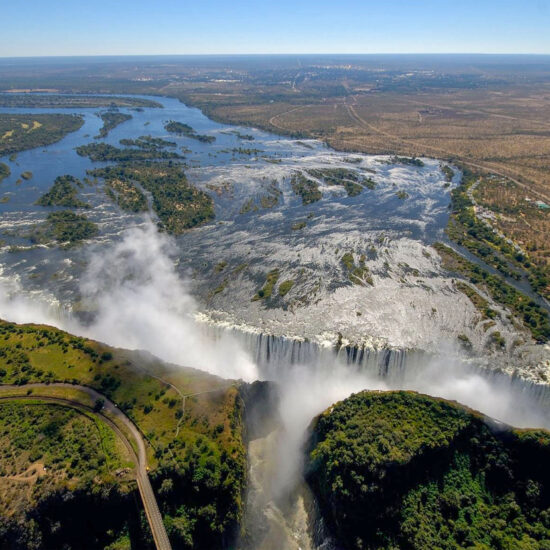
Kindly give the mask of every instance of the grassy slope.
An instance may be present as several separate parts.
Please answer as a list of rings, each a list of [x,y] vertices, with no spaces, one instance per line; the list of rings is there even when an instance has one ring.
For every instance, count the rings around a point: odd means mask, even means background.
[[[437,548],[518,548],[541,549],[550,547],[550,478],[546,465],[550,457],[550,434],[540,430],[516,430],[500,425],[497,430],[480,415],[457,404],[409,392],[362,392],[334,405],[314,421],[307,462],[308,480],[319,497],[324,514],[333,530],[346,548],[391,548],[414,549]]]
[[[76,337],[51,327],[0,322],[0,383],[23,384],[34,382],[73,382],[95,388],[117,404],[136,424],[150,445],[148,452],[152,479],[172,539],[182,547],[221,547],[238,524],[242,513],[242,491],[244,486],[245,460],[238,389],[229,382],[192,369],[171,367],[146,355],[113,349],[93,341]],[[174,384],[187,397],[183,418],[181,396],[167,382]],[[163,378],[164,383],[153,376]]]

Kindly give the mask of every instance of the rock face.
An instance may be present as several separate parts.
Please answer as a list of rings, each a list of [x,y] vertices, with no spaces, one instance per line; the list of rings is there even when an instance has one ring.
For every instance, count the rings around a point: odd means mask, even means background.
[[[264,437],[276,428],[280,421],[278,413],[279,397],[278,389],[272,382],[262,381],[256,381],[250,384],[242,384],[239,388],[239,394],[243,403],[243,418],[245,430],[245,440],[250,441],[259,438]]]
[[[409,392],[362,392],[336,404],[314,420],[308,442],[306,466],[307,479],[318,499],[325,519],[343,548],[423,549],[428,548],[518,548],[549,549],[550,543],[550,434],[542,430],[518,430],[491,420],[456,403]]]

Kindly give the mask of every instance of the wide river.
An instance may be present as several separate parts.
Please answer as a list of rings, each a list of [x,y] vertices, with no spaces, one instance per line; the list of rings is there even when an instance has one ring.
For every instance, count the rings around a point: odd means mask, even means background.
[[[52,145],[19,153],[15,159],[0,158],[12,171],[0,187],[0,317],[22,322],[48,322],[122,347],[145,349],[171,362],[199,367],[225,377],[277,379],[281,388],[280,429],[249,445],[251,489],[247,517],[254,548],[314,548],[311,499],[299,476],[303,433],[313,416],[335,401],[361,389],[405,387],[458,400],[500,419],[526,426],[550,425],[547,393],[515,379],[467,367],[451,358],[459,334],[467,334],[474,347],[484,350],[491,331],[477,325],[475,308],[455,287],[452,275],[444,272],[431,244],[444,238],[452,185],[447,183],[438,160],[424,159],[422,167],[394,161],[388,157],[335,152],[316,140],[295,140],[252,129],[219,124],[174,99],[151,97],[163,108],[119,109],[133,116],[101,140],[94,139],[101,127],[100,108],[56,109],[0,109],[4,112],[77,114],[85,118],[82,128]],[[33,246],[28,233],[54,209],[34,204],[59,175],[69,174],[83,180],[88,170],[106,165],[77,155],[75,148],[99,140],[119,147],[120,139],[136,139],[144,135],[176,142],[190,182],[213,196],[216,220],[175,238],[158,233],[153,216],[122,213],[104,192],[102,182],[84,186],[79,193],[93,207],[83,212],[100,227],[98,236],[76,247]],[[320,183],[323,200],[304,206],[289,182],[296,172],[331,168],[352,170],[376,184],[351,198],[342,187]],[[335,341],[401,351],[376,355],[370,371],[368,357],[350,365],[318,350],[333,349]],[[168,133],[163,126],[172,119],[216,138],[212,144]],[[270,301],[252,300],[274,269],[291,289],[285,294],[277,286]],[[341,258],[351,253],[356,267],[366,266],[369,282],[352,285]],[[196,318],[224,327],[214,343],[197,327]],[[515,329],[504,314],[495,329],[512,341]],[[428,351],[433,357],[405,362],[410,349]],[[30,180],[20,180],[26,170],[34,174]]]

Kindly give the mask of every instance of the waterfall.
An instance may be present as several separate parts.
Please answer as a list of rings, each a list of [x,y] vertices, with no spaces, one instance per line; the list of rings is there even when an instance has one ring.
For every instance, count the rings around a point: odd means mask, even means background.
[[[418,350],[383,348],[378,349],[348,345],[322,345],[317,342],[208,323],[201,323],[205,330],[217,339],[229,331],[255,362],[263,379],[279,382],[290,372],[298,367],[307,368],[311,375],[327,376],[337,368],[340,376],[355,376],[357,387],[354,391],[371,388],[373,383],[386,389],[408,389],[454,400],[508,423],[520,426],[542,426],[550,428],[550,385],[538,383],[501,371],[488,361],[462,355],[453,350],[444,350],[438,355]]]
[[[271,432],[250,442],[248,448],[250,482],[245,515],[247,539],[239,544],[239,550],[278,548],[294,550],[327,550],[335,547],[327,534],[303,477],[304,443],[308,425],[315,416],[336,402],[362,390],[410,390],[457,401],[498,421],[520,427],[550,427],[550,386],[536,383],[498,370],[487,361],[461,355],[454,349],[442,349],[438,355],[417,350],[349,346],[274,335],[230,325],[204,322],[199,323],[207,334],[215,339],[231,335],[254,362],[262,379],[275,382],[280,397],[276,413],[278,426]]]

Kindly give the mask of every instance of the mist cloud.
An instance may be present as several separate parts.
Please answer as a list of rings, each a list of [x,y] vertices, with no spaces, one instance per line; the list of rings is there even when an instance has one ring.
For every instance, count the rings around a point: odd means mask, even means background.
[[[89,263],[81,279],[82,304],[94,314],[93,322],[85,325],[63,313],[53,299],[49,301],[43,296],[30,296],[23,294],[17,282],[5,283],[0,296],[0,317],[19,323],[33,322],[50,324],[71,332],[98,340],[113,346],[137,350],[146,350],[166,361],[199,369],[227,378],[235,378],[250,381],[258,378],[256,365],[229,334],[213,340],[191,318],[197,307],[185,284],[176,273],[173,256],[175,244],[171,238],[158,232],[153,222],[127,230],[121,241],[115,243],[108,249],[93,248],[90,252]]]

